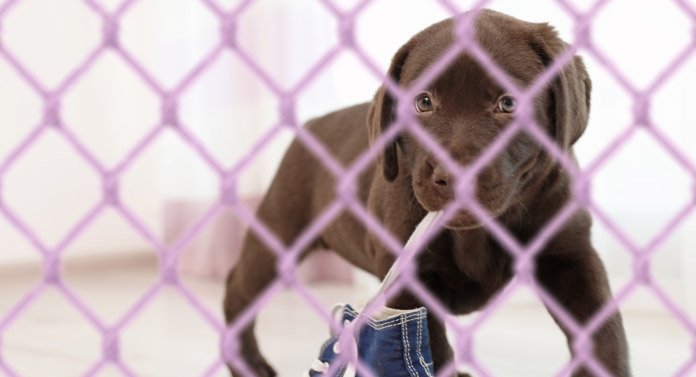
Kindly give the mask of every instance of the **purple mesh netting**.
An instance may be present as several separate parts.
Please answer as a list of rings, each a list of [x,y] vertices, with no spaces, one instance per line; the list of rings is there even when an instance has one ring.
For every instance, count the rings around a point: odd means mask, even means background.
[[[589,185],[593,175],[637,129],[642,129],[696,179],[696,167],[651,120],[648,105],[652,96],[681,66],[696,49],[696,32],[693,42],[644,89],[636,87],[591,40],[592,20],[610,0],[599,0],[586,11],[579,11],[569,0],[554,0],[575,22],[573,47],[562,54],[534,84],[525,89],[518,88],[508,76],[471,37],[472,16],[458,18],[459,41],[407,91],[390,82],[386,83],[390,91],[399,98],[413,98],[459,54],[465,51],[485,66],[496,80],[521,102],[518,117],[477,160],[465,169],[457,165],[412,116],[410,107],[399,106],[398,122],[352,165],[345,167],[333,159],[331,153],[295,121],[295,99],[342,50],[352,52],[380,81],[385,75],[354,39],[354,21],[372,0],[362,0],[351,10],[343,11],[329,0],[319,0],[338,21],[339,45],[327,52],[293,87],[284,88],[272,79],[237,42],[237,23],[253,0],[243,0],[231,11],[224,10],[212,0],[200,0],[219,19],[220,32],[218,44],[173,89],[163,88],[143,64],[119,43],[119,21],[136,0],[126,0],[111,13],[95,0],[84,0],[85,5],[103,22],[102,43],[63,79],[56,88],[48,88],[0,42],[0,55],[44,101],[43,119],[0,163],[0,185],[7,171],[49,127],[55,129],[94,170],[102,180],[103,199],[87,212],[67,233],[57,245],[45,245],[28,224],[0,198],[0,213],[40,252],[44,262],[43,280],[0,319],[0,346],[4,332],[46,289],[55,288],[102,336],[102,355],[83,374],[94,375],[110,363],[126,375],[136,375],[120,356],[119,335],[165,286],[176,289],[204,320],[221,335],[221,351],[201,375],[208,376],[220,372],[227,361],[251,377],[249,369],[238,357],[237,335],[274,294],[282,289],[293,289],[331,327],[330,315],[309,291],[296,280],[294,274],[299,253],[320,231],[342,211],[348,211],[372,230],[391,251],[398,253],[403,246],[362,205],[354,195],[354,180],[377,156],[382,147],[400,132],[412,132],[458,179],[457,201],[445,210],[444,221],[460,207],[465,207],[476,215],[515,258],[515,276],[510,287],[497,297],[472,324],[464,325],[452,319],[444,308],[412,274],[412,266],[406,265],[392,292],[401,287],[408,287],[442,320],[454,331],[461,357],[443,368],[439,375],[451,374],[459,363],[467,363],[478,376],[492,375],[471,352],[473,335],[516,289],[523,286],[531,288],[578,340],[574,346],[576,354],[557,374],[563,375],[584,366],[599,376],[611,376],[593,357],[590,334],[600,326],[632,291],[640,286],[646,287],[696,339],[696,323],[684,313],[651,277],[650,258],[661,243],[694,208],[696,199],[686,206],[644,247],[638,246],[606,215],[589,194]],[[611,74],[634,101],[633,124],[620,135],[582,172],[530,118],[529,102],[572,58],[579,49],[595,58]],[[589,208],[631,253],[634,260],[633,278],[615,294],[615,299],[585,324],[578,324],[534,279],[532,258],[575,210],[581,207]],[[280,124],[269,130],[231,170],[222,167],[178,117],[177,102],[182,95],[216,60],[225,49],[234,53],[279,100]],[[159,252],[161,276],[116,323],[106,323],[60,278],[61,259],[67,247],[102,211],[111,206]],[[235,322],[227,326],[179,279],[176,267],[179,254],[204,226],[224,207],[230,207],[278,257],[279,276]],[[165,246],[119,198],[119,177],[162,132],[169,127],[218,174],[220,185],[220,198],[171,246]],[[130,149],[125,158],[112,169],[107,168],[81,143],[61,117],[61,98],[80,79],[99,56],[107,50],[115,52],[138,77],[161,98],[161,121]],[[275,137],[280,126],[288,126],[308,149],[320,159],[337,178],[337,199],[290,245],[285,245],[241,204],[237,191],[238,177],[260,150]],[[518,132],[527,132],[568,170],[574,179],[575,197],[526,245],[521,245],[474,200],[466,188],[476,176]],[[692,21],[696,29],[696,9],[685,0],[672,0]],[[696,365],[696,352],[676,371],[675,376],[686,376]],[[10,376],[17,376],[8,360],[4,359],[0,348],[0,370]],[[9,0],[0,5],[0,25],[5,16],[19,1]],[[455,3],[448,0],[436,0],[454,15],[462,13]],[[367,377],[373,374],[358,362],[357,369]],[[489,2],[481,0],[474,9],[479,9]]]

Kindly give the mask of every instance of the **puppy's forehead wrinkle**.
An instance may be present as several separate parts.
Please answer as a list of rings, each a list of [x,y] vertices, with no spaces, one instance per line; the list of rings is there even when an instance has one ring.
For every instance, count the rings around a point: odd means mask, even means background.
[[[478,15],[475,25],[475,40],[489,55],[494,62],[513,79],[516,85],[525,87],[533,82],[537,75],[541,73],[545,67],[531,43],[538,34],[556,34],[547,24],[537,24],[524,21],[491,10],[482,10]],[[433,66],[454,43],[457,38],[454,19],[447,19],[431,26],[413,37],[410,42],[412,49],[404,65],[402,75],[402,85],[408,86],[417,80],[429,67]],[[465,52],[454,60],[450,65],[439,77],[451,81],[465,81],[469,78],[485,76],[492,81],[486,69]]]

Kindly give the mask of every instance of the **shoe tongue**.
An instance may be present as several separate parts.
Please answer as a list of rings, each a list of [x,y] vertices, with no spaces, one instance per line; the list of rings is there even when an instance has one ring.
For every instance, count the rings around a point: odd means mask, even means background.
[[[386,307],[381,307],[374,312],[370,315],[370,319],[376,321],[380,321],[391,318],[396,317],[400,315],[412,313],[421,310],[421,308],[409,309],[397,309]],[[361,313],[365,308],[361,306],[356,310],[349,306],[351,305],[346,305],[346,308],[350,308],[354,312]]]
[[[396,309],[384,307],[374,313],[372,316],[373,319],[379,321],[398,316],[404,314],[406,314],[420,310],[420,308],[412,309],[408,310]]]

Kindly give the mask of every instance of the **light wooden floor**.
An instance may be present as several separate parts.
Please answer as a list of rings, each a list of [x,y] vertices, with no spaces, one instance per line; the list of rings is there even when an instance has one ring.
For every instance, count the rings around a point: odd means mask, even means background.
[[[214,361],[218,351],[218,336],[187,305],[179,294],[165,289],[125,331],[122,338],[122,357],[133,371],[142,376],[199,376]],[[101,347],[101,339],[65,301],[55,290],[48,290],[2,337],[3,355],[21,376],[79,376],[98,358]],[[561,368],[567,357],[564,339],[541,305],[527,298],[530,292],[521,292],[491,319],[475,338],[475,352],[494,376],[552,376]],[[326,328],[297,294],[284,292],[274,297],[260,316],[258,330],[263,350],[282,376],[298,376],[316,356],[319,346],[327,334]],[[118,319],[126,307],[134,302],[155,279],[156,271],[151,261],[67,265],[65,274],[67,282],[106,321],[111,323]],[[669,376],[690,357],[694,342],[683,329],[662,310],[625,310],[624,315],[631,346],[635,375],[648,377]],[[4,313],[21,297],[21,293],[38,282],[39,270],[29,268],[16,271],[2,271],[0,277],[0,316]],[[371,294],[370,289],[358,289],[345,286],[319,285],[310,288],[328,310],[336,302],[359,302]],[[223,291],[221,282],[186,279],[187,283],[217,314]],[[645,294],[638,294],[631,299],[649,303],[655,301]],[[103,370],[102,376],[120,376],[120,372],[110,367]],[[690,376],[696,376],[696,370],[692,370]],[[225,376],[221,369],[217,375]]]

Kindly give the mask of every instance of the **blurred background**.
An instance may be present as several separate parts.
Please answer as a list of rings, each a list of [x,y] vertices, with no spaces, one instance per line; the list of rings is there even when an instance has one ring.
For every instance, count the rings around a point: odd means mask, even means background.
[[[694,44],[695,21],[683,12],[674,0],[611,0],[601,8],[591,28],[594,44],[638,90],[647,88],[681,55],[687,57],[680,69],[661,86],[650,101],[651,119],[692,162],[696,164],[696,88],[696,59],[683,53]],[[63,95],[60,110],[64,125],[106,168],[114,168],[160,121],[161,99],[117,52],[108,49],[99,54],[86,71]],[[279,122],[279,100],[237,54],[226,48],[184,91],[177,104],[182,125],[207,148],[211,158],[226,169],[236,165],[258,140]],[[42,243],[53,248],[102,197],[101,179],[59,132],[49,128],[1,174],[2,202],[36,233]],[[694,177],[641,128],[598,171],[592,183],[592,196],[607,215],[638,245],[645,248],[683,210],[694,203]],[[121,202],[166,246],[174,243],[218,200],[220,184],[215,171],[174,131],[166,127],[123,172],[120,181]],[[138,232],[117,211],[107,208],[67,246],[63,259],[65,282],[109,324],[119,319],[158,278],[157,257],[151,242]],[[55,88],[102,43],[101,18],[81,0],[24,0],[15,2],[0,19],[0,44],[49,90]],[[138,0],[126,10],[119,24],[120,45],[165,89],[175,88],[220,43],[220,20],[199,0]],[[292,87],[339,42],[336,20],[318,0],[256,0],[239,15],[238,44],[282,88]],[[137,375],[201,375],[217,357],[218,338],[178,293],[165,290],[123,331],[121,356]],[[48,367],[57,376],[81,375],[98,356],[100,339],[58,292],[47,289],[16,322],[1,329],[2,355],[19,375],[44,375]],[[477,336],[477,355],[495,375],[553,376],[567,360],[564,339],[533,294],[520,290]],[[693,338],[651,291],[640,286],[623,304],[637,376],[669,376],[692,356]],[[285,292],[273,298],[259,324],[262,346],[282,375],[297,375],[315,356],[327,329],[295,293]],[[236,257],[245,226],[231,211],[222,210],[193,238],[179,261],[182,281],[214,312],[219,313],[224,275]],[[375,0],[362,10],[356,22],[356,43],[385,72],[393,53],[413,34],[450,14],[435,0]],[[581,50],[594,84],[590,126],[575,148],[581,167],[591,166],[633,123],[633,99],[596,56]],[[380,81],[350,50],[344,48],[296,98],[296,117],[302,122],[335,109],[370,100]],[[658,247],[652,262],[654,279],[683,311],[696,316],[696,219],[688,215]],[[8,59],[0,57],[0,163],[41,123],[44,103]],[[41,279],[42,260],[34,245],[4,217],[0,215],[0,320]],[[322,253],[301,269],[300,277],[325,305],[368,298],[377,281]],[[282,128],[241,174],[239,192],[250,209],[259,202],[293,134]],[[554,1],[493,0],[486,6],[528,21],[552,23],[566,41],[573,41],[574,20]],[[608,226],[595,217],[594,242],[605,262],[616,292],[632,279],[633,259]],[[118,10],[121,0],[93,0],[109,11]],[[238,0],[210,0],[222,9],[233,9]],[[590,9],[593,0],[568,0],[580,10]],[[341,9],[352,9],[357,0],[332,0]],[[288,316],[299,325],[291,330],[277,322]],[[98,373],[120,375],[118,368],[107,366]],[[473,1],[453,1],[466,10]]]

